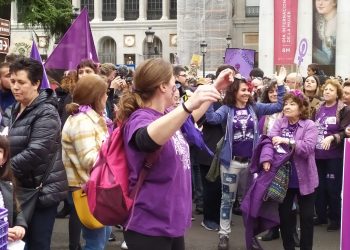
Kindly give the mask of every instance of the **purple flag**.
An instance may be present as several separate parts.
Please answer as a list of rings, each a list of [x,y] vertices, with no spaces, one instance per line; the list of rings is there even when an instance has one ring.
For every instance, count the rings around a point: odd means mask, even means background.
[[[344,156],[343,178],[342,199],[342,208],[341,231],[341,250],[346,250],[350,249],[350,240],[349,236],[350,226],[350,139],[345,139]]]
[[[98,59],[92,35],[88,17],[88,12],[86,8],[84,8],[81,13],[72,24],[59,43],[47,60],[44,66],[48,69],[65,69],[63,70],[75,69],[82,59],[91,59],[95,62],[98,62]]]
[[[35,42],[33,38],[32,48],[31,49],[30,58],[31,58],[38,61],[43,65],[41,57]],[[50,88],[50,86],[48,78],[46,72],[44,65],[43,67],[43,74],[42,78],[41,89],[45,89]]]
[[[231,48],[227,48],[225,54],[225,64],[228,64],[235,67],[239,72],[240,74],[246,78],[250,77],[249,76],[250,71],[252,70],[254,66],[255,50],[245,49]]]

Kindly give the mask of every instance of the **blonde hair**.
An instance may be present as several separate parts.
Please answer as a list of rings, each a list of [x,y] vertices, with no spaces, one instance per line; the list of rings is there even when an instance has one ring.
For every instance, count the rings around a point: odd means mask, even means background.
[[[338,79],[329,79],[327,80],[326,81],[323,87],[324,90],[327,85],[330,85],[336,88],[337,92],[337,97],[338,99],[342,99],[343,95],[343,90],[342,86],[339,81]]]
[[[173,69],[171,64],[160,58],[153,58],[143,62],[136,68],[133,79],[133,90],[124,92],[119,101],[118,108],[117,121],[122,122],[128,118],[136,109],[144,107],[144,102],[150,100],[154,95],[158,87],[162,84],[168,84],[173,76]]]

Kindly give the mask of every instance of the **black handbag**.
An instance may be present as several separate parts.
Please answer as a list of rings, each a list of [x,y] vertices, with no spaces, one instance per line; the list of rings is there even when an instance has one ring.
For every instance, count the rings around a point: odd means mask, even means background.
[[[57,155],[57,150],[53,157],[48,168],[47,168],[39,186],[35,188],[29,188],[17,186],[16,189],[16,194],[20,207],[20,211],[22,212],[27,224],[29,224],[31,220],[35,210],[37,202],[38,202],[39,195],[42,190],[43,186],[43,184],[46,180],[49,174],[51,169],[55,162]]]

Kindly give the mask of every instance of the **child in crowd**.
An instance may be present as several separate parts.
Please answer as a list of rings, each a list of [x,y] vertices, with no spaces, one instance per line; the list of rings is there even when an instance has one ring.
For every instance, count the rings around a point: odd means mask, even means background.
[[[9,225],[8,234],[8,241],[11,242],[23,239],[26,231],[27,225],[22,213],[17,211],[19,211],[18,204],[16,200],[15,190],[15,186],[13,182],[13,176],[8,159],[9,159],[9,143],[6,137],[0,134],[0,207],[8,209],[8,217],[4,219],[8,221]]]

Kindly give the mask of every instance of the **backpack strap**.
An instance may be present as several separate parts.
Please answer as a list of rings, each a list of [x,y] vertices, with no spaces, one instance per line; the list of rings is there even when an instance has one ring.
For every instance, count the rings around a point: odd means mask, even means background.
[[[161,148],[156,151],[147,155],[144,162],[143,166],[141,170],[136,184],[134,188],[131,192],[129,197],[135,200],[135,199],[138,195],[140,189],[144,182],[144,181],[148,174],[154,163],[158,160],[161,149]]]
[[[147,176],[154,163],[159,157],[160,152],[162,147],[156,151],[147,155],[145,159],[144,164],[141,170],[136,184],[133,190],[131,191],[130,196],[134,201],[132,205],[130,215],[127,222],[125,227],[125,231],[127,231],[131,221],[133,217],[136,200],[136,199],[143,184],[145,179]]]

